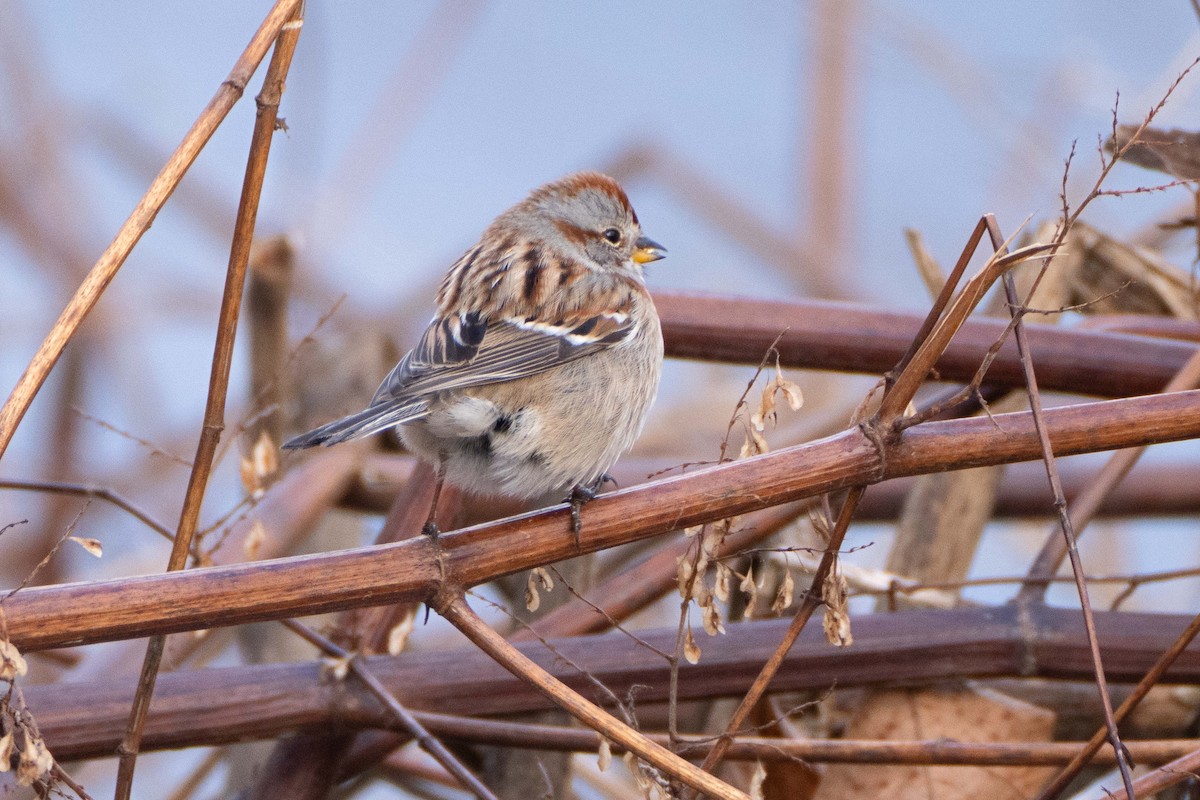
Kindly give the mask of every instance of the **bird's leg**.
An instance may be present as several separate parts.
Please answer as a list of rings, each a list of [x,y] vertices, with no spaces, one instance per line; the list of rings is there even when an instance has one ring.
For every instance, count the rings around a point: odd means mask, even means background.
[[[436,521],[439,501],[445,478],[445,457],[442,455],[436,468],[435,483],[428,517],[422,528],[422,534],[428,536],[432,541],[439,570],[440,582],[444,584],[446,578],[444,556],[439,540],[440,530]]]
[[[444,459],[442,459],[436,469],[435,483],[428,517],[422,528],[422,534],[430,537],[436,542],[440,533],[436,520],[440,495],[444,484],[445,468]]]
[[[609,475],[605,474],[589,485],[577,484],[573,487],[571,493],[567,499],[570,507],[572,530],[576,550],[580,550],[580,541],[581,525],[580,510],[584,504],[596,498],[600,487],[606,480],[613,480]]]

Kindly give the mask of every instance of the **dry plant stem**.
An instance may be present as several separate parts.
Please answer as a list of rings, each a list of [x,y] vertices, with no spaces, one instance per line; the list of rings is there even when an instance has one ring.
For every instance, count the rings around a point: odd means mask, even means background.
[[[749,800],[747,795],[680,758],[605,712],[569,688],[522,654],[492,629],[470,609],[461,591],[443,588],[435,600],[435,609],[481,649],[507,669],[536,687],[562,708],[609,740],[631,751],[641,759],[684,784],[710,796],[727,800]]]
[[[277,0],[216,94],[201,113],[181,143],[82,283],[41,345],[0,411],[0,459],[6,450],[18,425],[65,347],[112,280],[137,242],[150,226],[159,211],[213,133],[242,94],[249,79],[286,22],[300,5],[300,0]]]
[[[1115,452],[1103,466],[1093,482],[1072,501],[1069,515],[1074,533],[1077,538],[1099,512],[1100,507],[1145,452],[1145,448],[1134,448]],[[1042,602],[1049,587],[1048,580],[1056,573],[1068,551],[1068,544],[1057,527],[1048,537],[1029,570],[1026,580],[1016,598],[1017,602]],[[1165,392],[1182,391],[1200,387],[1200,352],[1198,350],[1166,387]]]
[[[536,633],[529,627],[519,628],[508,637],[511,642],[519,642],[604,632],[664,595],[676,585],[676,559],[680,553],[679,543],[668,539],[635,565],[610,578],[588,594],[603,599],[603,605],[593,604],[577,595],[537,620]],[[765,510],[743,519],[741,528],[729,534],[720,547],[718,557],[728,556],[750,547],[780,529],[810,507],[810,501]],[[380,752],[388,750],[378,736],[370,745],[372,751]],[[405,739],[392,734],[393,749],[404,744]],[[350,774],[361,772],[363,768],[344,770]],[[358,743],[352,756],[359,751]]]
[[[357,654],[353,654],[301,623],[291,620],[283,620],[285,626],[330,656],[347,662],[349,669],[394,716],[413,739],[443,767],[458,780],[460,784],[482,800],[497,800],[494,794],[484,785],[438,740],[429,733],[415,716],[409,711],[392,695],[366,666]]]
[[[420,462],[403,491],[397,497],[377,535],[375,543],[380,545],[403,541],[418,535],[434,503],[434,493],[437,478],[435,470],[425,462]],[[351,643],[354,648],[370,653],[385,652],[387,636],[399,617],[410,607],[406,603],[396,606],[382,606],[353,611],[339,618],[333,629],[338,632],[334,640],[343,645]]]
[[[823,763],[1019,766],[1056,765],[1065,763],[1077,752],[1080,742],[963,742],[943,740],[908,741],[836,739],[784,739],[773,737],[743,736],[731,746],[726,758],[732,760],[790,761],[795,759]],[[446,739],[524,748],[562,750],[588,753],[597,751],[600,739],[593,731],[560,726],[531,724],[415,711],[413,716],[429,730]],[[1139,763],[1164,763],[1174,758],[1191,753],[1200,743],[1195,739],[1149,740],[1126,742]],[[712,746],[714,740],[698,737],[687,737],[673,743],[684,745],[680,755],[696,755]],[[667,734],[645,734],[652,740],[664,745],[671,743]],[[1110,753],[1105,753],[1104,765],[1115,763]]]
[[[969,237],[953,269],[937,293],[930,309],[907,350],[888,376],[888,388],[890,389],[895,377],[905,370],[921,346],[927,339],[950,302],[966,268],[986,229],[985,219],[981,218]]]
[[[234,232],[228,270],[219,318],[204,419],[177,531],[167,567],[168,572],[182,570],[186,565],[214,458],[224,424],[225,405],[238,318],[260,196],[280,100],[301,27],[300,11],[294,10],[280,29],[263,87],[257,99],[258,109]],[[118,775],[115,794],[116,800],[129,800],[143,727],[165,645],[165,635],[153,635],[148,644],[125,737],[119,749]]]
[[[1132,795],[1132,778],[1129,765],[1114,718],[1085,578],[1066,499],[1058,473],[1053,449],[1044,424],[1044,414],[1029,346],[1022,322],[1022,304],[1011,274],[1005,274],[1003,278],[1006,296],[1015,325],[1015,338],[1024,365],[1029,403],[1062,531],[1074,575],[1092,656],[1096,683],[1102,704],[1108,737],[1116,755],[1117,764],[1127,791]],[[994,220],[989,215],[988,222],[993,245],[1000,253],[1007,248]]]
[[[970,279],[953,301],[949,299],[990,219],[988,214],[978,223],[950,277],[940,293],[912,345],[892,373],[897,376],[889,384],[874,418],[864,428],[864,432],[880,449],[882,458],[885,445],[878,433],[900,416],[956,332],[995,280],[1013,266],[1044,249],[1036,246],[1011,254],[997,250],[980,272]],[[844,502],[824,553],[802,602],[786,634],[733,714],[724,732],[706,756],[701,768],[712,772],[720,762],[737,732],[744,724],[762,697],[787,653],[821,601],[821,588],[833,565],[851,521],[865,491],[865,484],[851,487]],[[949,304],[944,314],[941,309]]]
[[[1200,632],[1200,616],[1195,616],[1170,647],[1166,649],[1121,705],[1112,714],[1118,724],[1131,712],[1159,681],[1192,641]],[[1050,800],[1058,796],[1099,751],[1109,736],[1107,726],[1096,731],[1087,743],[1040,794],[1038,800]]]

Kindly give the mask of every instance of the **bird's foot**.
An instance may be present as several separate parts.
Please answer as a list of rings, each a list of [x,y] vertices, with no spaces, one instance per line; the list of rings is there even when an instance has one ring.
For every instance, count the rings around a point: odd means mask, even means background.
[[[580,511],[583,505],[596,498],[598,485],[603,481],[599,481],[594,487],[588,487],[577,483],[572,489],[571,493],[567,499],[570,508],[572,531],[576,550],[580,549],[581,520]]]
[[[435,520],[431,517],[423,525],[421,531],[422,535],[429,537],[433,545],[435,557],[439,572],[439,585],[444,586],[446,581],[446,569],[444,555],[440,540],[440,529]],[[425,623],[428,622],[430,608],[427,602],[426,606]]]

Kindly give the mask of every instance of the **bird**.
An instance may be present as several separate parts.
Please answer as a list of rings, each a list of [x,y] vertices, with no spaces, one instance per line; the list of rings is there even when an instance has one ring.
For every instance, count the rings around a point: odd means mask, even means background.
[[[645,282],[644,265],[665,257],[666,248],[646,236],[624,190],[615,179],[596,172],[576,172],[539,188],[498,216],[469,250],[450,267],[437,292],[435,314],[417,343],[385,377],[366,409],[289,439],[281,446],[289,450],[336,444],[396,427],[407,449],[436,468],[433,504],[423,532],[437,536],[436,505],[444,481],[472,493],[532,499],[568,491],[573,531],[578,545],[580,505],[595,496],[614,462],[634,444],[657,393],[663,361],[663,340],[658,315]]]

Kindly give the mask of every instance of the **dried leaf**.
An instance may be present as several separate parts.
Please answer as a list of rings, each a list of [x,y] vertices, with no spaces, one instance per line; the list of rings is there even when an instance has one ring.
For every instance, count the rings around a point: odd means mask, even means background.
[[[528,612],[536,612],[540,606],[540,595],[538,591],[536,581],[530,572],[525,589],[525,606]]]
[[[731,594],[732,570],[722,562],[716,562],[716,575],[714,587],[714,593],[717,598],[723,602],[728,602]]]
[[[267,532],[264,524],[259,519],[255,519],[250,528],[243,542],[243,552],[247,560],[256,560],[262,545],[265,541],[267,537]]]
[[[690,626],[686,632],[684,644],[684,658],[691,664],[697,664],[701,656],[701,651],[695,639]]]
[[[833,527],[833,523],[826,511],[823,507],[815,506],[809,510],[809,519],[814,533],[822,543],[829,543]]]
[[[777,614],[781,613],[792,605],[794,594],[794,580],[790,570],[785,570],[784,577],[771,607],[772,612]]]
[[[262,495],[263,491],[257,482],[252,458],[242,456],[239,461],[239,475],[244,490],[246,494],[256,499]]]
[[[830,571],[826,577],[822,590],[822,596],[825,605],[823,621],[824,632],[828,641],[835,646],[842,647],[850,646],[853,642],[848,607],[848,585],[845,576],[836,566]]]
[[[707,529],[701,539],[701,549],[706,561],[717,558],[721,547],[730,529],[732,520],[727,519],[716,522]]]
[[[757,598],[758,588],[753,575],[752,567],[748,565],[746,573],[739,585],[739,590],[746,594],[747,600],[743,615],[745,619],[750,619],[754,615]]]
[[[402,652],[415,626],[416,608],[411,606],[401,618],[389,631],[386,644],[386,653],[394,656]]]
[[[749,431],[750,436],[753,440],[754,449],[756,454],[764,454],[769,452],[769,446],[764,436],[752,428]]]
[[[612,757],[611,746],[607,738],[601,737],[598,750],[597,765],[599,771],[603,772],[607,770],[611,763]]]
[[[704,529],[704,525],[697,525],[684,529],[683,534],[684,532],[685,537],[691,538],[696,536],[698,534]]]
[[[747,791],[752,800],[763,800],[764,796],[764,785],[767,774],[764,766],[762,762],[758,761],[749,783]]]
[[[0,737],[0,773],[6,772],[11,769],[11,757],[14,751],[13,733],[10,731]]]
[[[15,678],[27,674],[27,664],[15,645],[6,640],[0,640],[0,681],[12,682]]]
[[[275,475],[279,468],[278,449],[267,432],[263,430],[252,448],[251,458],[258,485],[265,487]]]
[[[702,621],[704,629],[708,635],[713,636],[725,633],[725,629],[723,625],[718,607],[712,600],[712,596],[708,594],[708,602],[702,609]]]
[[[755,454],[753,444],[750,436],[747,435],[739,451],[738,460],[747,458]]]
[[[242,456],[239,465],[240,478],[244,489],[249,496],[256,500],[260,499],[279,469],[278,448],[264,429],[251,448],[250,456]]]
[[[100,559],[103,555],[103,549],[100,541],[94,538],[70,536],[69,539],[77,543],[91,555]]]
[[[40,737],[31,736],[26,730],[25,746],[20,755],[16,772],[17,783],[23,786],[29,786],[43,776],[48,774],[53,767],[54,761],[49,751]]]
[[[532,571],[532,575],[536,577],[544,590],[548,592],[554,589],[555,584],[549,572],[544,567],[535,567]]]
[[[762,392],[759,408],[757,412],[751,416],[751,423],[755,430],[762,432],[767,424],[775,425],[777,420],[775,394],[775,382],[766,384]]]
[[[692,581],[694,574],[694,566],[689,554],[685,553],[677,558],[677,589],[682,599],[688,599],[692,588]]]
[[[776,378],[776,386],[784,395],[790,409],[794,411],[800,409],[803,405],[804,401],[802,392],[799,386],[793,382],[785,379],[780,376]]]
[[[699,551],[695,556],[692,566],[693,574],[698,578],[703,578],[707,570],[709,562],[709,557],[702,543]]]

